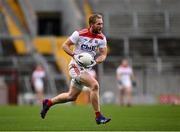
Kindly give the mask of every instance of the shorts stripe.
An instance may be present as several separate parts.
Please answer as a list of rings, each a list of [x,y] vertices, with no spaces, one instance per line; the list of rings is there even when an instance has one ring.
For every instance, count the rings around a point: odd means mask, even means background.
[[[70,70],[71,68],[75,68],[74,69],[77,75],[80,75],[80,72],[78,68],[75,64],[71,64]]]

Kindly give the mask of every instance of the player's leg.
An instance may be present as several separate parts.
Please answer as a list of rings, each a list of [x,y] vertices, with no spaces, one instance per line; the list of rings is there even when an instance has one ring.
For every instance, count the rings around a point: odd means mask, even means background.
[[[40,101],[43,99],[44,94],[43,90],[38,90],[40,91],[36,91],[36,95],[35,96],[37,97],[34,97]]]
[[[34,83],[35,91],[35,95],[33,99],[33,102],[38,100],[40,103],[43,99],[44,95],[44,86],[43,81],[39,80],[35,80]]]
[[[51,99],[47,99],[43,100],[43,108],[41,112],[41,117],[44,118],[47,112],[52,105],[59,103],[63,103],[75,100],[80,93],[82,89],[81,89],[82,87],[80,83],[79,84],[80,76],[80,70],[75,64],[71,64],[73,65],[70,65],[69,69],[69,73],[72,79],[71,82],[70,87],[68,92],[62,93]]]
[[[53,105],[56,104],[61,103],[65,103],[71,101],[75,101],[78,95],[80,94],[81,90],[78,89],[74,86],[70,86],[70,88],[69,92],[60,94],[55,97],[51,99]]]
[[[43,107],[41,112],[41,116],[44,120],[45,117],[47,112],[51,106],[59,103],[65,103],[67,102],[76,100],[77,96],[80,94],[81,90],[76,88],[73,84],[72,86],[71,84],[70,89],[68,92],[64,93],[62,93],[56,96],[51,99],[47,99],[43,100]]]
[[[96,116],[96,120],[97,124],[104,124],[110,121],[112,119],[108,118],[105,118],[100,112],[100,108],[99,93],[99,85],[96,79],[89,74],[88,72],[83,72],[85,73],[81,74],[81,81],[80,79],[81,83],[82,83],[86,86],[90,88],[91,92],[90,90],[90,96],[93,108],[95,112]]]
[[[92,104],[94,111],[100,111],[99,98],[99,85],[96,79],[89,75],[89,73],[85,72],[81,75],[81,81],[82,83],[90,88],[90,95]]]
[[[119,101],[120,105],[122,105],[123,107],[124,103],[124,99],[125,89],[123,88],[121,88],[119,94],[120,94],[119,97]]]
[[[127,102],[127,106],[131,106],[132,102],[132,88],[130,86],[126,88],[126,92]]]

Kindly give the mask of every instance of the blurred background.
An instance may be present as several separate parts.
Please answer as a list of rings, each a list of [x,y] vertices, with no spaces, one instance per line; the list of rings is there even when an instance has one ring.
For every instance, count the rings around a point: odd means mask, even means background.
[[[30,104],[34,97],[35,91],[32,84],[32,74],[37,64],[41,64],[44,68],[46,75],[44,79],[44,97],[51,97],[68,90],[69,82],[69,78],[67,66],[71,58],[62,50],[61,46],[66,39],[74,30],[78,30],[87,26],[87,18],[93,13],[101,13],[104,17],[104,32],[108,41],[108,56],[105,62],[96,67],[98,78],[100,85],[101,103],[117,103],[118,92],[117,94],[116,69],[124,57],[128,58],[136,76],[137,85],[133,90],[133,104],[149,104],[162,103],[169,104],[178,102],[180,93],[180,16],[180,0],[0,0],[0,104]],[[85,104],[89,102],[83,98],[88,95],[84,92],[75,103],[80,104]]]

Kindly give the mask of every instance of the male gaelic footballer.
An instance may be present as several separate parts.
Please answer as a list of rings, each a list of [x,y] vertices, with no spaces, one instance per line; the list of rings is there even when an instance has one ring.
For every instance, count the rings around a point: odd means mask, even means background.
[[[133,70],[131,66],[130,67],[127,59],[123,59],[120,66],[119,65],[117,69],[116,70],[116,76],[118,84],[118,88],[120,92],[118,93],[120,93],[119,100],[120,104],[123,105],[125,104],[125,99],[127,99],[127,106],[131,106],[132,102],[132,89],[135,84],[136,86],[135,80],[135,76],[133,72]]]
[[[99,14],[93,14],[93,15],[89,17],[89,28],[83,29],[79,31],[74,31],[72,35],[64,42],[63,47],[64,51],[69,55],[73,58],[72,59],[69,65],[69,73],[72,79],[71,80],[69,91],[65,93],[62,93],[50,99],[44,99],[42,104],[41,117],[44,119],[50,107],[54,105],[59,103],[63,103],[71,101],[75,101],[78,96],[81,92],[83,87],[86,86],[90,88],[90,95],[92,104],[95,114],[96,118],[95,119],[97,124],[104,124],[110,121],[112,119],[108,118],[105,118],[100,111],[99,92],[99,84],[95,78],[91,75],[88,73],[88,69],[92,69],[90,68],[95,65],[93,64],[85,67],[80,63],[79,62],[78,55],[85,52],[91,54],[93,58],[94,58],[98,50],[99,54],[100,53],[98,57],[96,57],[95,62],[97,64],[101,63],[106,59],[107,53],[107,44],[106,37],[102,34],[103,22],[102,16]],[[70,47],[72,46],[73,44],[75,47],[72,52]]]

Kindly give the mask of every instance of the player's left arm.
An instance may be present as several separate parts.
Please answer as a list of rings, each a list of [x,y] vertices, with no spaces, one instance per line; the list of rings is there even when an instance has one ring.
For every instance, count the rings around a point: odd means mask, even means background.
[[[101,63],[106,59],[107,55],[107,47],[102,47],[104,48],[99,48],[99,51],[100,55],[95,59],[97,60],[95,60],[97,64]]]
[[[121,75],[122,74],[118,73],[118,68],[116,71],[116,78],[117,80],[121,80]]]

